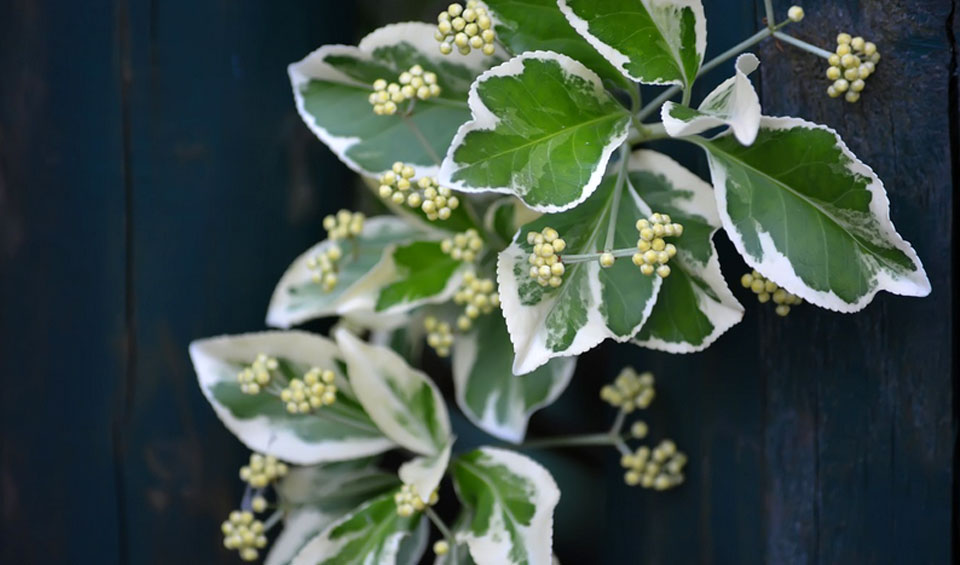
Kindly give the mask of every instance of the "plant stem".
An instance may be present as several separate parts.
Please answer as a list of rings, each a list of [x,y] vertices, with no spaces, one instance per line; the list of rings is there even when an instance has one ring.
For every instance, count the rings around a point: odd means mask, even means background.
[[[520,447],[527,448],[564,447],[576,446],[599,445],[613,445],[617,442],[619,438],[609,433],[604,433],[600,434],[587,434],[560,436],[529,441],[520,444]]]
[[[457,563],[457,544],[453,534],[449,528],[436,512],[429,506],[425,506],[424,512],[445,539],[449,545],[450,557],[452,563]]]
[[[587,254],[566,254],[562,255],[562,259],[565,264],[570,264],[587,262],[599,260],[601,253],[589,253]],[[615,258],[630,257],[638,251],[634,248],[626,248],[609,251]]]
[[[681,104],[684,106],[689,106],[690,101],[692,96],[692,86],[687,86],[689,87],[683,89]]]
[[[280,510],[276,510],[264,523],[264,532],[268,531],[282,519],[284,512]]]
[[[764,0],[764,4],[766,17],[767,27],[773,31],[775,24],[774,10],[772,4],[772,0]]]
[[[625,143],[621,146],[620,157],[621,160],[613,195],[605,242],[604,249],[608,249],[613,245],[621,198],[627,174],[627,166],[629,159],[630,144]]]
[[[825,59],[829,59],[832,53],[809,43],[796,38],[783,32],[778,31],[774,31],[773,36],[782,41]]]

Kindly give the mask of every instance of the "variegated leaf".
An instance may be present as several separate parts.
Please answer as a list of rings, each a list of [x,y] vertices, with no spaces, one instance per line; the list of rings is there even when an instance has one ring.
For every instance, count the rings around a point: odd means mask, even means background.
[[[889,203],[882,182],[870,168],[857,159],[832,129],[796,118],[762,118],[758,139],[749,147],[744,147],[728,134],[712,140],[696,140],[707,152],[722,225],[746,263],[790,292],[818,306],[842,312],[855,312],[865,307],[880,290],[908,296],[927,296],[931,285],[913,248],[897,233],[890,219]]]
[[[290,463],[305,464],[354,459],[380,453],[396,446],[380,431],[358,402],[346,377],[339,368],[341,353],[334,343],[322,337],[297,331],[246,334],[205,339],[193,342],[189,349],[201,389],[223,423],[251,450],[273,455]],[[337,376],[337,402],[309,414],[289,414],[280,398],[264,390],[255,395],[242,393],[236,375],[262,353],[277,358],[280,363],[277,379],[299,378],[312,367],[333,370]]]

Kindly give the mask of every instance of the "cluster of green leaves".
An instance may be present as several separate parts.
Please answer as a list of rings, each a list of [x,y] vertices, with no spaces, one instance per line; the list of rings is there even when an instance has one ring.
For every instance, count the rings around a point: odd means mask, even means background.
[[[393,499],[398,477],[377,471],[371,457],[398,448],[411,455],[398,471],[399,481],[430,494],[449,473],[464,509],[454,529],[454,551],[438,563],[549,563],[551,558],[552,513],[560,494],[547,471],[523,455],[490,447],[455,455],[446,404],[431,380],[415,368],[425,315],[454,319],[460,307],[451,302],[468,271],[497,279],[501,311],[481,316],[455,338],[452,365],[456,404],[474,424],[501,440],[521,442],[531,413],[555,400],[570,381],[577,355],[608,339],[674,353],[702,351],[742,319],[743,308],[724,281],[713,239],[721,228],[750,267],[811,304],[840,312],[862,310],[880,290],[911,296],[925,296],[931,288],[915,251],[892,227],[884,185],[830,128],[796,118],[764,116],[749,75],[760,63],[751,53],[738,57],[733,74],[696,105],[667,101],[660,109],[660,122],[643,123],[638,84],[679,86],[688,94],[704,63],[706,23],[700,0],[486,0],[500,46],[496,55],[441,56],[428,23],[401,23],[378,29],[355,46],[324,46],[288,68],[297,108],[305,123],[345,164],[372,183],[398,160],[457,192],[464,204],[448,221],[427,222],[422,214],[391,204],[394,214],[368,219],[361,234],[345,243],[336,288],[327,292],[311,279],[310,259],[334,244],[324,240],[296,259],[276,287],[266,322],[283,330],[315,318],[335,316],[394,348],[366,343],[344,328],[334,332],[335,341],[293,330],[204,340],[190,348],[202,389],[226,426],[250,448],[305,466],[277,489],[292,511],[267,563],[415,563],[423,552],[428,528],[421,516],[399,517]],[[340,397],[326,415],[289,415],[275,397],[242,394],[234,376],[238,368],[263,351],[293,366],[335,368]],[[644,276],[627,257],[637,241],[636,219],[663,212],[684,226],[668,277]],[[416,63],[437,74],[442,95],[414,103],[391,116],[375,116],[368,101],[374,79],[392,80]],[[529,276],[527,233],[556,228],[566,243],[563,254],[588,259],[569,262],[559,287],[542,287]],[[710,184],[666,155],[641,146],[661,137],[698,145],[709,159]],[[441,241],[469,228],[481,233],[487,249],[471,265],[445,254]],[[601,252],[618,250],[620,259],[607,269],[596,260]]]

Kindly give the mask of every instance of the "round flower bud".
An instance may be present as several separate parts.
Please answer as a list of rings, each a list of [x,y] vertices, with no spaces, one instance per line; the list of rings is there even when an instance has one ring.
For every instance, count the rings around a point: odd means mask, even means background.
[[[613,266],[615,262],[615,258],[612,253],[606,252],[601,255],[599,260],[601,267],[608,268]]]
[[[828,61],[829,65],[834,66],[839,66],[840,64],[840,56],[836,54],[831,54],[828,59]]]
[[[446,555],[449,551],[449,543],[444,540],[440,540],[434,543],[433,549],[435,554],[439,556]]]
[[[852,48],[856,51],[863,51],[865,45],[865,41],[863,37],[858,36],[851,39],[850,43]]]
[[[844,79],[839,79],[834,82],[833,86],[838,92],[842,93],[847,91],[849,87],[849,82]]]
[[[848,44],[852,42],[852,37],[847,33],[840,33],[837,37],[837,41],[838,45]]]
[[[850,91],[857,93],[861,92],[865,87],[865,82],[861,79],[857,79],[852,81],[850,85]]]
[[[794,22],[800,22],[804,17],[804,11],[802,7],[794,5],[795,6],[790,7],[787,14],[789,19]]]
[[[830,66],[827,70],[826,74],[827,78],[834,81],[840,78],[842,73],[839,67],[835,66]]]
[[[847,102],[854,103],[858,101],[860,97],[859,93],[854,91],[850,91],[846,93],[845,98]]]

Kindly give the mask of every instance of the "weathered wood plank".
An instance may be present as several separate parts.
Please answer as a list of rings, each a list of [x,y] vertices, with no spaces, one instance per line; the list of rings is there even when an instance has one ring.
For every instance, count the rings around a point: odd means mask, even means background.
[[[114,13],[110,2],[67,3],[19,0],[0,4],[0,326],[1,392],[0,397],[0,563],[117,562],[121,525],[118,508],[113,439],[115,416],[126,370],[124,301],[125,283],[124,177],[119,75],[115,60]]]

